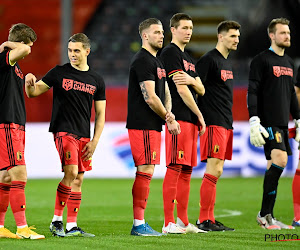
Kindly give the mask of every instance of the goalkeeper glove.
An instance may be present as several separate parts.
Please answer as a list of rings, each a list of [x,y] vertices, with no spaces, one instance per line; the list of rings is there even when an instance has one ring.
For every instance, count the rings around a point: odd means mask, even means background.
[[[269,135],[265,128],[260,124],[260,120],[259,117],[255,116],[254,116],[250,118],[250,140],[251,144],[257,147],[259,147],[265,144],[265,141],[262,135],[263,134],[266,139],[267,137],[268,139]],[[299,128],[300,126],[300,119],[299,121]],[[299,131],[299,138],[300,136],[300,129]],[[300,138],[299,139],[300,141]]]

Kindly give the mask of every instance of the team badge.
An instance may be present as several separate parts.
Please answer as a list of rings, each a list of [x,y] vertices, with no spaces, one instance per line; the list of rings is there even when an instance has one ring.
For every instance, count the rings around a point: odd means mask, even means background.
[[[152,155],[152,159],[155,160],[156,160],[156,151],[153,151]]]
[[[184,157],[184,151],[182,150],[180,150],[178,154],[179,154],[178,158],[181,159]]]
[[[22,157],[22,153],[23,152],[19,151],[17,153],[17,160],[20,161],[22,160],[23,156]]]
[[[215,154],[219,152],[219,145],[215,145],[214,148],[213,152],[215,153]]]
[[[275,134],[275,139],[277,143],[282,143],[282,138],[281,133],[277,131]]]
[[[75,207],[74,212],[78,212],[79,210],[80,209],[76,208]]]
[[[227,74],[226,70],[221,70],[221,79],[225,82],[227,79]]]
[[[273,66],[273,72],[276,77],[280,77],[281,75],[281,70],[280,66]]]
[[[63,79],[62,87],[67,91],[71,90],[73,87],[73,80],[69,79]]]
[[[71,158],[71,153],[72,152],[68,151],[66,153],[65,159],[66,157],[66,160],[70,160]]]
[[[159,79],[163,79],[161,78],[166,77],[166,73],[165,69],[157,68],[157,74]]]

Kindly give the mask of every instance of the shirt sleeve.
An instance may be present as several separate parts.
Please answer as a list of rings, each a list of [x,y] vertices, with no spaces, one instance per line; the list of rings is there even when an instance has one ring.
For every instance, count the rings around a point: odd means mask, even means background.
[[[99,75],[97,90],[95,94],[94,99],[96,101],[102,100],[106,100],[105,85],[105,83],[102,77],[100,76]]]
[[[204,56],[200,58],[196,64],[196,71],[198,74],[203,83],[205,83],[207,80],[208,74],[209,76],[210,68],[212,67],[213,63],[210,57],[206,56]]]
[[[0,52],[0,68],[10,67],[8,66],[10,66],[9,61],[9,51],[4,50],[1,54]]]
[[[167,76],[170,78],[175,74],[180,71],[183,71],[182,59],[180,55],[176,50],[172,49],[169,49],[165,51],[161,54],[161,58],[164,64],[166,72],[167,72]]]
[[[258,56],[257,58],[254,58],[250,65],[249,80],[247,98],[247,102],[249,115],[250,119],[253,116],[257,116],[258,112],[257,111],[257,100],[258,92],[261,87],[263,74],[263,64]]]
[[[43,82],[47,84],[50,88],[54,86],[54,85],[57,80],[58,70],[58,66],[56,66],[56,67],[47,72],[47,73],[42,79]]]
[[[299,87],[300,89],[300,66],[299,66],[297,74],[295,86]]]
[[[132,66],[134,70],[137,77],[138,83],[149,80],[154,81],[156,80],[156,76],[155,73],[156,67],[148,60],[143,60],[143,58],[140,58],[134,62]]]

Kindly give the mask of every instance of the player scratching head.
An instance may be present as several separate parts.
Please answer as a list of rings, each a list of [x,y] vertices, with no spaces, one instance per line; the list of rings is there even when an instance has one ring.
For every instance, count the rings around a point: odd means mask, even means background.
[[[183,51],[184,51],[185,46],[189,43],[192,35],[193,28],[193,24],[192,19],[189,15],[182,13],[176,13],[178,14],[174,14],[170,20],[170,27],[172,35],[172,40],[171,42],[175,44]]]
[[[271,46],[275,52],[277,54],[283,56],[285,48],[287,48],[291,46],[291,39],[289,25],[289,20],[285,18],[276,18],[271,21],[267,29],[269,37],[271,42]]]
[[[71,65],[76,69],[82,71],[88,71],[89,67],[87,63],[87,58],[90,53],[90,41],[88,37],[85,34],[81,33],[77,33],[70,37],[68,43],[68,55],[70,62]]]
[[[217,28],[217,33],[218,41],[216,47],[216,49],[225,57],[223,58],[227,58],[231,50],[237,50],[237,47],[239,43],[240,32],[239,30],[241,26],[240,24],[234,21],[229,21],[227,20],[220,23]]]
[[[162,48],[163,44],[164,32],[163,27],[161,21],[155,18],[148,18],[139,24],[139,33],[141,37],[142,41],[142,47],[147,50],[155,57],[158,51],[158,50]]]

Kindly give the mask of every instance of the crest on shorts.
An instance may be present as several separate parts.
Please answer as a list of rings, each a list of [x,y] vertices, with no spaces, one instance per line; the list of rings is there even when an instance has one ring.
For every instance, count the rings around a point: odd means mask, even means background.
[[[184,151],[182,150],[180,150],[178,154],[178,158],[181,159],[184,157]]]
[[[21,151],[18,151],[17,154],[17,160],[20,161],[23,159],[23,156]]]
[[[273,66],[273,72],[276,77],[280,77],[281,75],[281,71],[280,66]]]
[[[215,145],[214,148],[213,152],[216,153],[220,152],[219,151],[219,145]]]
[[[282,137],[280,132],[276,131],[275,135],[275,139],[277,143],[282,143]]]
[[[155,160],[156,160],[156,151],[153,151],[152,155],[152,159]]]
[[[67,91],[68,91],[73,88],[73,80],[69,79],[63,79],[63,82],[62,87]]]
[[[69,151],[68,150],[65,154],[65,158],[66,160],[70,160],[71,158],[71,152]]]

